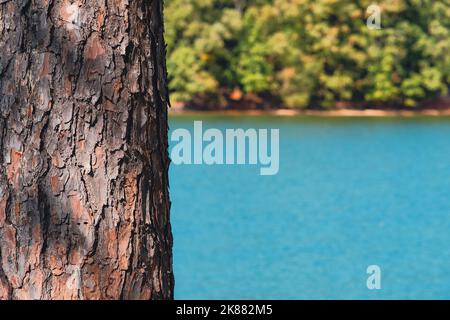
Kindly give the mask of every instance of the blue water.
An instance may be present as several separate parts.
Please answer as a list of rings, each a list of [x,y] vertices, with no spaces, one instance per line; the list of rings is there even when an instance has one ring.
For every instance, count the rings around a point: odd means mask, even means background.
[[[202,116],[197,118],[173,117],[170,121],[171,129],[180,128],[192,129],[194,119],[203,120],[203,127],[230,128],[280,128],[280,172],[274,176],[260,176],[258,166],[202,165],[187,165],[171,166],[170,175],[174,245],[175,298],[182,299],[405,299],[450,299],[450,119],[412,118],[401,119],[228,117]],[[381,290],[368,290],[366,268],[373,263],[381,267]]]

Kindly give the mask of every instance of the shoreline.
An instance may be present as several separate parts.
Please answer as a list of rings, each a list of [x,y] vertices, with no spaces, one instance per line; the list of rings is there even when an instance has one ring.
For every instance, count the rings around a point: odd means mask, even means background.
[[[169,116],[187,116],[206,115],[229,116],[266,116],[289,117],[301,116],[322,117],[415,117],[419,116],[438,117],[450,117],[450,109],[439,110],[435,109],[413,110],[391,110],[369,109],[360,110],[352,109],[326,110],[304,110],[284,109],[262,110],[207,110],[203,111],[197,110],[178,110],[169,108]]]

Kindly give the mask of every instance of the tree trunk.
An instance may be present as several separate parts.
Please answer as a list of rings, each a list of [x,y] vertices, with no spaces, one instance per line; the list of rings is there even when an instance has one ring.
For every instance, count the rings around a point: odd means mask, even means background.
[[[172,240],[169,218],[170,203],[168,194],[167,109],[168,102],[161,0],[0,0],[0,299],[169,299],[173,297]]]

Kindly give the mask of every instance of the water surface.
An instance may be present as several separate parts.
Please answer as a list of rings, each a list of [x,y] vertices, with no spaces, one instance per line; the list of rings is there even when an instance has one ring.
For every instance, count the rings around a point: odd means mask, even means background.
[[[450,118],[341,118],[223,117],[203,116],[199,117],[176,116],[170,119],[171,129],[182,128],[192,129],[194,120],[203,120],[203,127],[228,128],[280,128],[280,172],[274,176],[260,176],[258,166],[200,165],[171,166],[170,175],[174,245],[175,298],[180,299],[396,299],[420,298],[450,299]],[[380,265],[382,273],[382,290],[368,290],[366,286],[366,267],[373,264]]]

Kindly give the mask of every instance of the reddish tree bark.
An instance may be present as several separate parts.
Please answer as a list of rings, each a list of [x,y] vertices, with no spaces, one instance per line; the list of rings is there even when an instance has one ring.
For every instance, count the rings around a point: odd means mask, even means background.
[[[0,299],[168,299],[173,297],[172,240],[169,218],[170,203],[168,194],[167,109],[168,102],[161,0],[0,0]]]

